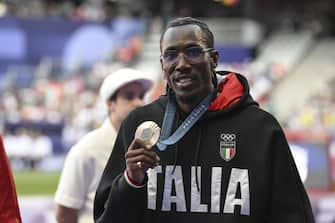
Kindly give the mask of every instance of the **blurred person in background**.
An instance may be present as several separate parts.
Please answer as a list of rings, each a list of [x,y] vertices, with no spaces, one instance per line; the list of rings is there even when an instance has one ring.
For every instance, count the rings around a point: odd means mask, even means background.
[[[162,70],[168,84],[167,93],[155,101],[130,113],[121,126],[116,142],[103,174],[95,197],[94,216],[97,223],[119,222],[146,223],[183,223],[187,222],[234,223],[242,222],[247,223],[313,223],[314,219],[309,199],[300,178],[286,139],[282,129],[274,117],[260,108],[249,93],[249,86],[245,77],[237,73],[215,71],[219,61],[218,51],[214,49],[214,37],[205,22],[189,17],[172,20],[161,36],[160,45]],[[134,136],[139,125],[146,121],[155,121],[161,128],[161,137],[157,144],[149,140],[143,141]]]
[[[0,136],[0,222],[5,223],[22,223],[18,204],[16,191],[12,173],[6,154],[1,135]]]
[[[153,83],[141,72],[133,69],[123,68],[107,76],[102,83],[100,90],[101,99],[105,102],[108,110],[108,117],[101,126],[101,127],[90,132],[71,148],[69,154],[67,155],[57,190],[55,195],[56,207],[56,218],[58,223],[84,223],[93,222],[93,202],[96,190],[106,163],[112,151],[115,139],[118,131],[123,120],[128,114],[132,110],[144,104],[144,95],[151,87]]]

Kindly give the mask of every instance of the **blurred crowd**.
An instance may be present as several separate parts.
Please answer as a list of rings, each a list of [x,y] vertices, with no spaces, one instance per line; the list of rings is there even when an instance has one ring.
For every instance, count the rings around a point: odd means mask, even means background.
[[[19,88],[14,85],[8,88],[4,89],[0,96],[0,126],[4,139],[9,158],[13,160],[22,160],[25,167],[34,167],[44,158],[56,154],[63,154],[86,133],[100,125],[107,115],[103,102],[99,95],[99,88],[104,77],[114,70],[118,69],[122,64],[115,63],[111,65],[97,63],[89,70],[64,77],[55,78],[49,77],[35,77],[32,82],[30,88]],[[161,93],[156,91],[156,92],[151,91],[147,96],[147,102]]]
[[[109,21],[116,16],[123,15],[140,16],[143,9],[139,4],[131,5],[126,1],[122,2],[111,0],[41,0],[32,0],[28,1],[14,0],[5,0],[0,2],[2,15],[5,15],[21,17],[40,17],[67,18],[75,20],[104,21],[108,22]]]
[[[314,94],[305,102],[304,106],[300,108],[296,108],[292,109],[291,114],[287,119],[282,121],[284,126],[290,129],[299,130],[311,130],[324,132],[328,132],[335,137],[335,81],[335,77],[323,85],[322,89],[321,89]]]
[[[93,72],[89,76],[81,75],[74,75],[66,79],[37,79],[33,81],[31,88],[17,88],[13,87],[4,91],[1,95],[1,118],[5,144],[12,141],[28,141],[34,138],[41,133],[50,137],[48,145],[52,144],[53,148],[48,148],[43,151],[44,155],[50,155],[54,152],[59,153],[63,152],[84,134],[98,124],[102,119],[104,114],[98,114],[105,110],[99,108],[99,102],[97,92],[100,83],[103,77]],[[23,157],[28,155],[31,151],[37,149],[34,147],[25,147],[28,149],[21,149],[10,142],[7,146],[9,157]],[[21,150],[21,154],[18,154],[17,150]]]
[[[4,91],[0,95],[0,123],[1,131],[4,135],[4,139],[8,152],[9,157],[18,158],[26,157],[28,166],[34,167],[34,162],[44,157],[54,154],[59,154],[66,153],[71,146],[86,133],[100,124],[106,116],[105,110],[98,94],[99,87],[105,75],[108,74],[108,70],[112,70],[123,65],[116,65],[108,66],[104,64],[97,64],[90,70],[83,73],[77,73],[70,76],[55,79],[50,77],[34,79],[30,88],[19,88],[12,86]],[[300,130],[321,130],[335,134],[335,92],[333,86],[335,86],[335,79],[332,79],[323,89],[316,93],[306,102],[304,107],[291,112],[291,116],[285,120],[281,120],[284,127],[289,129]],[[251,89],[257,91],[254,87],[266,88],[261,84],[262,78],[256,78],[241,67],[236,66],[231,69],[245,73],[251,81]],[[272,77],[274,84],[278,84],[283,77],[282,70],[277,65],[268,70],[266,77]],[[157,83],[158,88],[152,91],[147,97],[147,101],[151,100],[164,92],[164,83]],[[271,92],[262,95],[258,99],[262,106],[266,106],[267,100],[265,96]],[[24,149],[19,146],[27,144],[31,145]]]
[[[101,108],[102,103],[99,99],[98,91],[102,80],[111,71],[123,66],[136,65],[140,56],[147,53],[143,46],[146,41],[150,43],[151,39],[145,39],[152,28],[153,16],[159,16],[162,29],[166,18],[177,16],[194,15],[202,10],[184,8],[186,3],[177,3],[177,1],[156,1],[76,0],[32,0],[28,1],[12,0],[2,0],[0,4],[0,17],[6,16],[19,17],[62,17],[78,21],[98,21],[105,24],[109,24],[121,17],[132,18],[128,21],[145,21],[145,27],[136,32],[123,47],[119,47],[113,54],[113,58],[106,63],[96,63],[91,67],[83,69],[77,69],[65,75],[61,74],[49,74],[43,71],[43,60],[30,78],[29,84],[22,88],[15,79],[8,80],[0,77],[0,130],[3,135],[9,157],[14,160],[24,158],[24,165],[34,168],[42,158],[56,154],[64,154],[80,138],[86,133],[99,125],[106,116],[105,110]],[[294,51],[299,52],[295,58],[290,58],[291,64],[303,55],[297,46],[307,40],[300,38],[290,46],[285,39],[280,42],[277,47],[287,46],[284,51],[288,53],[279,55],[283,60],[269,60],[274,53],[279,52],[278,48],[268,50],[272,54],[259,54],[258,62],[256,57],[245,63],[221,64],[219,69],[236,71],[246,75],[251,84],[251,93],[265,108],[274,113],[268,100],[268,96],[271,92],[289,72],[291,66],[287,64],[287,57],[294,55]],[[281,121],[284,128],[304,130],[325,130],[335,135],[335,78],[313,95],[305,104],[304,108],[296,108],[287,119]],[[164,81],[160,79],[156,84],[156,89],[152,90],[147,97],[147,101],[152,100],[164,91],[165,87]],[[230,7],[226,3],[222,1],[223,7]],[[209,8],[218,3],[213,1]],[[23,148],[16,145],[30,145]],[[267,59],[266,63],[258,63]],[[158,39],[154,44],[159,45]],[[160,74],[158,69],[156,75]]]

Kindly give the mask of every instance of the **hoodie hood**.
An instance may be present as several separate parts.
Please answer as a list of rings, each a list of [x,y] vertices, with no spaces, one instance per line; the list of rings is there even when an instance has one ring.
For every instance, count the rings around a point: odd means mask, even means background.
[[[211,115],[221,114],[233,110],[243,108],[247,106],[255,105],[258,106],[257,102],[253,100],[249,92],[249,86],[247,81],[245,77],[237,73],[230,72],[224,71],[218,71],[217,74],[218,83],[217,86],[217,95],[215,99],[211,103],[208,109],[211,111]]]

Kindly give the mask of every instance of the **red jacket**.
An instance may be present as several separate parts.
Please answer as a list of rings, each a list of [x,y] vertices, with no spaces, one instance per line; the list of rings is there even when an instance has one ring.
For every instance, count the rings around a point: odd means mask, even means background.
[[[10,167],[4,148],[1,136],[0,137],[0,222],[7,223],[22,223],[21,219],[19,209],[13,176]]]

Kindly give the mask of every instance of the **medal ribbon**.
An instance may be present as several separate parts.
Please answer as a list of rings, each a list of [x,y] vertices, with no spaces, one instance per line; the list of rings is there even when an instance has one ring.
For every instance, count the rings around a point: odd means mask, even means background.
[[[156,146],[158,150],[163,151],[170,145],[174,144],[182,138],[190,129],[202,116],[207,110],[213,97],[213,93],[211,93],[205,97],[197,107],[192,110],[192,111],[174,133],[170,136],[174,118],[176,111],[176,103],[170,94],[168,100],[168,101],[164,116],[161,132],[160,138]]]

